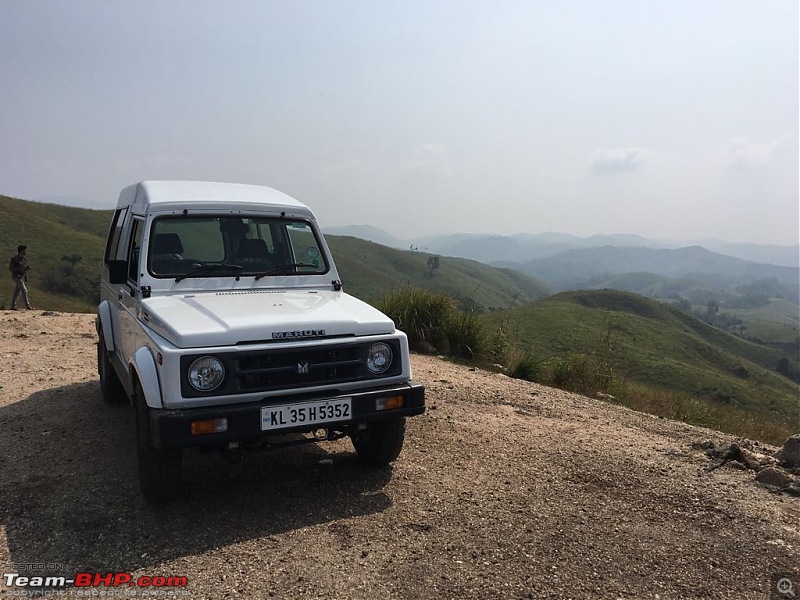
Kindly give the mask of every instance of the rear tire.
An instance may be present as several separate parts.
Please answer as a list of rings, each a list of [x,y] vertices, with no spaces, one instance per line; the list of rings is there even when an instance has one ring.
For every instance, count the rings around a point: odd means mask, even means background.
[[[141,386],[137,383],[135,391],[135,403],[137,419],[138,475],[142,493],[146,501],[154,504],[166,502],[175,498],[181,490],[182,454],[181,450],[166,450],[156,448],[152,443],[152,432],[150,416],[152,410],[147,406]]]
[[[101,333],[97,348],[97,357],[100,386],[101,395],[106,402],[112,404],[122,402],[127,399],[127,394],[111,362],[110,357],[103,337]]]
[[[404,416],[396,419],[368,423],[366,429],[358,432],[352,439],[353,444],[360,460],[369,466],[378,467],[386,466],[397,458],[401,452],[404,441],[405,428],[406,420]]]

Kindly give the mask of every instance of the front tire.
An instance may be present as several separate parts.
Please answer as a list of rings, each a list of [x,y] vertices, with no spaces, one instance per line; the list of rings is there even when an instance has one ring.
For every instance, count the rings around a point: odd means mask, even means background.
[[[97,348],[97,361],[101,395],[106,402],[112,404],[121,402],[127,399],[127,394],[111,362],[104,338],[101,333]]]
[[[181,489],[182,455],[181,450],[166,450],[156,448],[152,443],[152,430],[150,418],[151,409],[147,406],[141,386],[137,383],[135,391],[135,402],[137,421],[138,474],[141,491],[146,501],[153,504],[166,502],[175,498]]]
[[[372,422],[368,424],[366,429],[358,432],[352,439],[353,444],[360,460],[369,466],[378,467],[386,466],[397,458],[401,452],[404,441],[405,428],[406,420],[404,416],[393,420]]]

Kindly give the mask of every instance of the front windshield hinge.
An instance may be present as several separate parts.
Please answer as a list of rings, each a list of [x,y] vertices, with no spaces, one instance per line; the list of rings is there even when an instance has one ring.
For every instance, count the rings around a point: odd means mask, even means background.
[[[332,286],[333,284],[334,291],[341,291],[343,286],[342,285],[341,281],[337,279],[332,281]]]

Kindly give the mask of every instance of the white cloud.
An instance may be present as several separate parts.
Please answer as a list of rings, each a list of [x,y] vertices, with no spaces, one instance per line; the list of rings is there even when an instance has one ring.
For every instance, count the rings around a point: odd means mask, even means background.
[[[636,170],[643,164],[645,153],[643,149],[631,147],[621,147],[617,148],[603,148],[597,149],[594,153],[593,170],[600,172],[623,172]]]
[[[761,143],[755,142],[745,136],[733,138],[729,142],[724,152],[724,159],[727,166],[734,168],[745,168],[763,166],[771,163],[777,149],[784,141],[791,136],[788,134],[784,134],[771,142]]]

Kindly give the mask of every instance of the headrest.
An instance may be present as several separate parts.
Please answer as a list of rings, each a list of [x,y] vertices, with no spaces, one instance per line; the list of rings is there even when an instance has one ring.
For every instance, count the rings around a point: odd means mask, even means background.
[[[236,255],[236,259],[265,259],[269,257],[269,251],[265,241],[262,239],[243,239],[240,243]]]
[[[161,234],[156,234],[154,239],[153,250],[153,254],[180,254],[184,251],[180,237],[177,233],[163,233]]]

